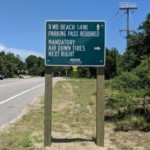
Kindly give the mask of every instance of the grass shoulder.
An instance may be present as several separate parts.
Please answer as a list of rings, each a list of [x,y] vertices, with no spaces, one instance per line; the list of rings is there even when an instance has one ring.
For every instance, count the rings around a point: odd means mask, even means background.
[[[53,91],[53,103],[52,126],[52,135],[53,139],[52,148],[58,149],[61,147],[62,149],[68,147],[71,149],[77,148],[78,149],[91,149],[96,150],[97,148],[93,140],[95,138],[96,114],[96,79],[70,79],[72,80],[60,81],[54,86]],[[11,149],[20,150],[33,150],[37,149],[41,150],[48,149],[43,147],[43,139],[44,101],[44,93],[38,99],[32,106],[29,106],[27,113],[23,117],[0,132],[0,144],[2,150],[13,150]],[[149,143],[150,139],[149,132],[133,131],[124,132],[122,131],[116,131],[116,126],[115,121],[109,120],[105,122],[105,149],[123,149],[128,147],[128,149],[137,148],[141,148],[145,149],[149,146],[145,143]],[[105,87],[105,100],[113,95],[111,94],[117,95],[119,92],[115,90],[112,91],[110,87]],[[106,109],[104,113],[108,116],[111,114],[117,114],[114,109]],[[140,137],[143,139],[139,141]]]

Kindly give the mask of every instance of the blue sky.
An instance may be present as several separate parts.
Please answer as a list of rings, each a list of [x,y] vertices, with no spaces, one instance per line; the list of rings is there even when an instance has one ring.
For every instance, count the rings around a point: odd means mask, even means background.
[[[135,12],[130,14],[130,29],[137,29],[141,23],[145,20],[147,14],[150,13],[150,0],[130,0],[126,1],[114,0],[0,0],[0,51],[12,52],[20,55],[23,60],[30,55],[44,56],[45,52],[45,20],[106,20],[106,47],[110,48],[115,47],[121,53],[125,52],[126,42],[125,38],[122,37],[126,35],[124,32],[120,36],[119,29],[126,29],[126,16],[123,11],[119,11],[119,1],[120,2],[128,2],[137,4],[138,8]],[[116,15],[115,15],[118,11],[120,12]]]

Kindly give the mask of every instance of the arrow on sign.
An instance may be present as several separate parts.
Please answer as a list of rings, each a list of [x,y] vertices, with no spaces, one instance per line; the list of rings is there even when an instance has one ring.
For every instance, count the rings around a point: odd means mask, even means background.
[[[94,47],[94,50],[100,50],[102,48],[98,47]]]
[[[97,26],[96,25],[98,32],[100,28],[100,25],[98,23]]]

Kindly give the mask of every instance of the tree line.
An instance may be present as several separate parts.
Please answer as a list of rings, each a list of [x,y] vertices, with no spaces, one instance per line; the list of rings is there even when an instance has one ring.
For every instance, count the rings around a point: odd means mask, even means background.
[[[26,74],[34,76],[44,76],[44,59],[42,57],[38,57],[33,55],[28,56],[25,60],[24,62],[19,55],[15,55],[15,54],[11,52],[7,53],[5,51],[1,51],[0,54],[0,71],[4,73],[5,78],[11,78],[16,77],[21,74]]]

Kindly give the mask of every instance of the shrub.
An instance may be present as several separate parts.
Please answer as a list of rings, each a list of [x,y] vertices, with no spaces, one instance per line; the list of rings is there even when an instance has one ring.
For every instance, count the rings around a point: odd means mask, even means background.
[[[128,131],[129,130],[141,130],[145,131],[149,130],[149,125],[146,120],[143,116],[138,116],[132,115],[127,117],[123,120],[122,121],[118,121],[116,124],[116,127],[117,125],[116,130]]]

